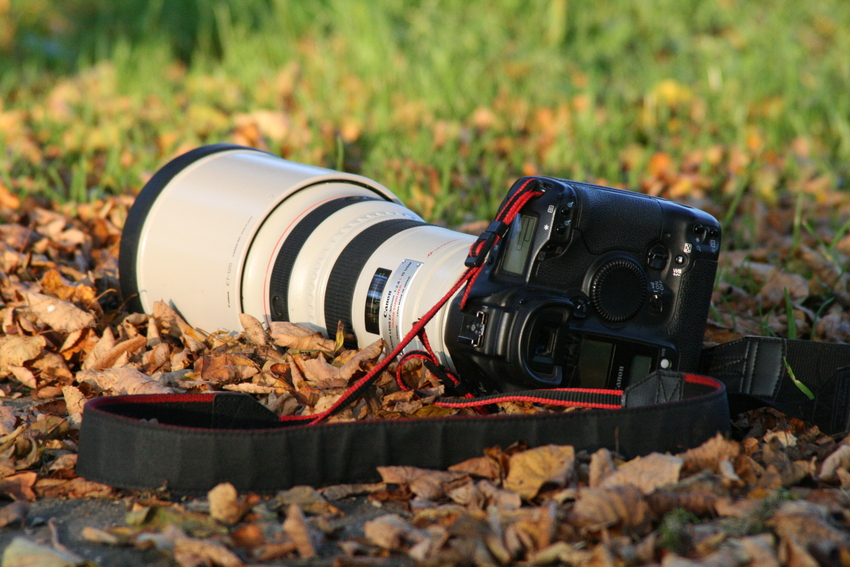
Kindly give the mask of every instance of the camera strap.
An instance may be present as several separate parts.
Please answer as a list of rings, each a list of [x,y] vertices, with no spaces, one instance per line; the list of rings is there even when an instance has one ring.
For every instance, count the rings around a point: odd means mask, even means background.
[[[327,421],[360,396],[416,336],[426,348],[405,356],[423,359],[453,386],[463,386],[458,379],[439,365],[425,335],[425,325],[462,287],[461,308],[490,250],[505,234],[514,217],[530,199],[542,194],[543,189],[533,177],[507,197],[494,221],[471,247],[465,271],[449,292],[419,320],[398,345],[343,394],[330,408],[318,414],[280,417],[248,395],[230,393],[120,396],[95,398],[86,404],[80,434],[77,473],[89,480],[129,489],[165,488],[177,494],[201,493],[222,482],[230,482],[240,491],[271,493],[298,484],[321,485],[376,481],[378,466],[403,465],[441,469],[481,454],[485,448],[523,441],[530,447],[552,444],[573,445],[578,451],[607,447],[627,457],[649,453],[685,450],[731,428],[729,413],[767,405],[819,426],[825,433],[847,432],[850,418],[850,346],[750,336],[704,350],[699,374],[657,371],[622,390],[582,389],[547,389],[479,397],[439,398],[434,404],[454,408],[478,408],[482,415],[390,420]],[[585,410],[522,414],[487,414],[485,409],[499,402],[529,402],[546,406],[577,407]]]

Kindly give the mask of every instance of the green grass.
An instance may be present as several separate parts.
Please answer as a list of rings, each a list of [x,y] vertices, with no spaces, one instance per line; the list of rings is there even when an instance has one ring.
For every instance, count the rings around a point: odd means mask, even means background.
[[[512,179],[529,172],[623,185],[679,198],[706,198],[735,207],[748,195],[772,203],[791,194],[817,200],[819,191],[843,189],[850,167],[850,4],[844,0],[755,2],[739,0],[615,0],[526,2],[440,1],[306,2],[279,0],[0,0],[7,22],[0,32],[0,181],[16,191],[83,201],[109,192],[133,191],[175,152],[203,143],[245,140],[298,161],[345,168],[383,182],[431,220],[453,223],[490,216]],[[262,123],[260,138],[242,137],[246,113],[273,110],[286,126],[284,135],[273,134],[274,124]],[[669,171],[658,168],[657,153],[669,158]]]

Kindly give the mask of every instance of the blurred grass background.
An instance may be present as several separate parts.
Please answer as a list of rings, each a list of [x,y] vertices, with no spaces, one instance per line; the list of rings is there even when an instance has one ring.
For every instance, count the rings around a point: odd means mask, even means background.
[[[725,223],[754,211],[747,203],[845,206],[850,159],[850,3],[845,0],[612,0],[580,1],[378,0],[367,2],[336,0],[0,0],[0,183],[13,193],[84,202],[109,193],[135,192],[164,161],[199,144],[230,141],[264,148],[293,160],[348,170],[379,180],[430,221],[452,224],[490,216],[513,179],[523,174],[540,173],[631,188],[680,200],[715,204]],[[743,228],[728,243],[746,242]]]

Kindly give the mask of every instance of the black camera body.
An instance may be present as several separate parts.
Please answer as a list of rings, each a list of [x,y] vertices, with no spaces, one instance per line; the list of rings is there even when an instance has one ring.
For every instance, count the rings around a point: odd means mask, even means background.
[[[546,193],[530,201],[512,223],[508,233],[493,248],[461,311],[458,297],[448,314],[444,340],[459,375],[483,392],[556,387],[619,389],[657,369],[694,371],[698,365],[720,249],[720,227],[715,218],[701,210],[643,194],[559,179],[535,177]],[[529,179],[524,177],[514,184],[506,200]]]

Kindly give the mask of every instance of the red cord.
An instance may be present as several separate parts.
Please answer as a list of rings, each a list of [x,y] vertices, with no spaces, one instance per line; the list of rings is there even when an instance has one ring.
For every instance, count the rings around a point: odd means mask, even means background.
[[[457,291],[466,286],[460,304],[461,310],[465,306],[470,290],[482,269],[480,265],[476,267],[468,268],[448,292],[424,315],[414,324],[410,330],[394,349],[390,352],[361,378],[348,388],[337,401],[324,411],[312,415],[282,416],[280,421],[292,421],[296,422],[307,421],[311,424],[316,424],[331,416],[353,401],[402,351],[413,339],[419,336],[432,362],[439,365],[436,355],[431,348],[424,330],[425,326]],[[542,190],[527,190],[534,179],[530,177],[518,190],[512,194],[496,215],[496,220],[509,225],[529,200],[543,194]],[[476,256],[481,253],[484,243],[479,240],[470,247],[470,256]],[[400,379],[400,367],[397,371],[396,380],[403,389],[407,389]],[[498,236],[491,245],[499,241]]]

